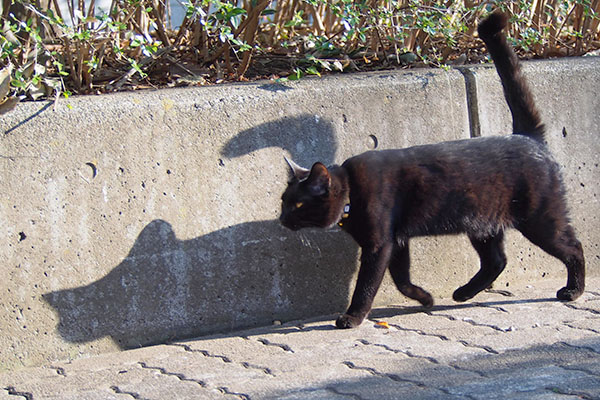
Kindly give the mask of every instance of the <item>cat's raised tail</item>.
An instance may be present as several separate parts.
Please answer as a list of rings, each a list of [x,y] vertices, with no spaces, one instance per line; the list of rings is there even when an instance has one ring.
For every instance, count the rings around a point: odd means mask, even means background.
[[[513,118],[513,133],[527,136],[544,143],[545,127],[541,119],[526,81],[522,74],[519,61],[515,53],[509,44],[503,31],[508,22],[508,16],[497,9],[478,25],[479,36],[484,42],[494,62],[504,90],[504,94]]]

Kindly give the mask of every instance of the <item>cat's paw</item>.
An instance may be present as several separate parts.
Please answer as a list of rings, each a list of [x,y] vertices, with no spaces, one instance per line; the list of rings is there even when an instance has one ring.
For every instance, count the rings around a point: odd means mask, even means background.
[[[583,292],[583,290],[574,289],[570,289],[566,287],[561,288],[557,293],[557,297],[559,300],[566,301],[572,301],[578,298]]]
[[[468,300],[472,298],[473,296],[470,291],[464,288],[465,287],[460,287],[453,293],[453,297],[454,301],[459,302],[463,302]]]
[[[342,314],[344,315],[340,315],[336,321],[336,327],[340,329],[347,329],[354,328],[360,325],[362,322],[364,318],[361,318],[353,316],[346,314]]]
[[[426,294],[424,295],[420,298],[418,300],[422,305],[423,307],[427,309],[431,309],[433,307],[434,303],[433,297],[428,293],[424,293]]]

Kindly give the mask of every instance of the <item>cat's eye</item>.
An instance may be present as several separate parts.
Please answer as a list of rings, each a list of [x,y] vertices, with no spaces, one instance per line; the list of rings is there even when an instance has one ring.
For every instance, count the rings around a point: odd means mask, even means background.
[[[295,204],[295,208],[299,208],[303,206],[303,203],[302,202],[298,202]]]

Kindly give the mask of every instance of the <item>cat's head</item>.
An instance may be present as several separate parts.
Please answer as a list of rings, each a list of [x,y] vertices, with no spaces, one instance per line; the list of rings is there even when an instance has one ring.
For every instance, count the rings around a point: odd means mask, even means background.
[[[338,222],[341,214],[340,208],[341,194],[339,188],[327,167],[319,162],[315,163],[310,170],[299,166],[286,158],[291,170],[291,178],[285,191],[282,196],[282,208],[280,218],[282,225],[293,230],[297,230],[307,227],[319,227],[324,228],[329,227]]]

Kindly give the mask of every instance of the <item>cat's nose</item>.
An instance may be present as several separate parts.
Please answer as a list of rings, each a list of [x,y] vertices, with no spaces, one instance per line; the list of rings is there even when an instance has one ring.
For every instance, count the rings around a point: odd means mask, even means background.
[[[291,230],[296,231],[300,229],[300,227],[294,224],[287,220],[286,215],[285,213],[282,213],[279,218],[280,223],[285,227]]]

